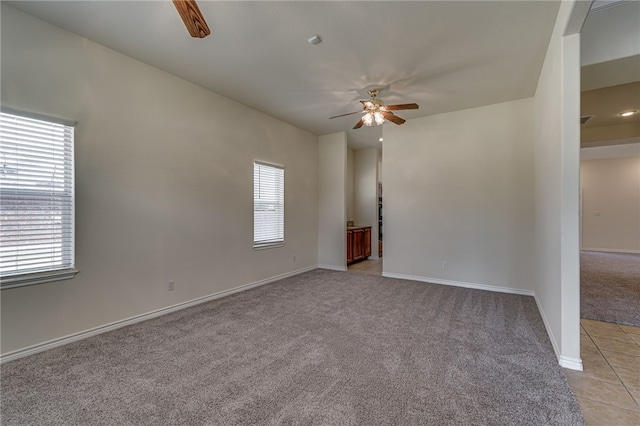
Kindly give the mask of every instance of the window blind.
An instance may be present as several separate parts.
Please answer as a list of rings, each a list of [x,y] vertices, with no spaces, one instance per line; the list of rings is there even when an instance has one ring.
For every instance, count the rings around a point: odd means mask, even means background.
[[[254,248],[261,248],[284,244],[284,168],[257,162],[254,162]]]
[[[48,271],[57,274],[74,269],[74,175],[73,150],[74,130],[73,126],[1,112],[0,119],[0,273],[2,288],[7,287],[45,281]]]

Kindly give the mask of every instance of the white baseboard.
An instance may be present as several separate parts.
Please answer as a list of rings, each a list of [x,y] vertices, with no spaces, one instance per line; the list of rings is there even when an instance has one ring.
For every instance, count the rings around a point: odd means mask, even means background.
[[[316,265],[311,266],[250,283],[202,297],[135,316],[55,339],[4,354],[0,358],[0,364],[58,347],[94,336],[130,325],[207,302],[233,294],[270,283],[282,279],[293,276],[316,269]]]
[[[243,285],[234,288],[184,302],[125,319],[100,326],[52,340],[7,353],[0,357],[0,364],[58,347],[94,336],[163,315],[253,288],[319,268],[340,271],[346,271],[347,267],[339,267],[331,265],[315,265]],[[402,279],[476,289],[507,293],[534,296],[539,311],[556,355],[562,367],[574,370],[583,371],[582,360],[559,355],[558,347],[538,298],[533,291],[471,283],[445,280],[391,273],[382,273],[386,277]]]
[[[583,371],[582,359],[578,358],[567,357],[560,354],[559,348],[552,332],[544,311],[534,291],[503,287],[472,283],[446,280],[415,276],[392,273],[382,273],[386,277],[395,278],[439,284],[498,292],[523,295],[533,296],[543,321],[546,330],[552,345],[555,354],[560,366],[569,369]]]
[[[559,356],[558,359],[561,367],[573,370],[579,371],[583,371],[583,367],[582,360],[579,358],[573,358],[561,356]]]
[[[545,313],[539,300],[537,296],[534,293],[534,298],[543,321],[546,330],[552,345],[555,354],[560,366],[572,370],[583,371],[582,359],[578,358],[568,357],[561,355],[558,345],[553,334]]]
[[[447,280],[425,277],[400,274],[383,272],[384,277],[394,278],[417,281],[445,285],[468,288],[498,292],[531,296],[534,296],[534,292],[530,290],[526,290],[506,287],[495,286],[483,284],[472,283]]]
[[[346,266],[342,266],[328,265],[319,264],[318,263],[317,268],[324,269],[339,271],[343,271],[343,272],[348,270]]]
[[[560,352],[554,334],[553,334],[549,323],[547,319],[546,315],[538,298],[534,293],[534,299],[536,303],[539,312],[541,316],[546,330],[552,345],[556,357],[560,362]]]
[[[640,254],[640,250],[622,249],[600,248],[583,248],[580,250],[585,251],[603,252],[618,253]]]

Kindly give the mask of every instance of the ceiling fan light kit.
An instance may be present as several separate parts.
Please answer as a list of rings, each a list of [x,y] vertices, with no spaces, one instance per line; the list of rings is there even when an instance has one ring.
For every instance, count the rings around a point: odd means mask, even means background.
[[[380,91],[380,89],[369,89],[368,93],[372,99],[366,100],[360,100],[363,106],[363,110],[331,117],[330,119],[336,118],[359,113],[364,113],[361,119],[356,124],[352,129],[358,129],[364,125],[366,126],[381,125],[386,121],[390,121],[398,125],[402,124],[407,120],[405,120],[391,112],[393,110],[419,109],[418,105],[414,103],[393,105],[385,105],[383,101],[376,98]]]
[[[376,111],[374,112],[368,112],[363,115],[362,119],[364,123],[365,126],[371,126],[376,125],[380,125],[384,123],[385,119],[381,112],[380,111]]]

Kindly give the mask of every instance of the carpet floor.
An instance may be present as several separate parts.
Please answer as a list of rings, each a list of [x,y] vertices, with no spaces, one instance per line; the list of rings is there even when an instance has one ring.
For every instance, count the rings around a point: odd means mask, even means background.
[[[563,369],[558,365],[533,297],[528,297],[319,269],[1,365],[2,424],[9,425],[379,425],[584,425],[582,416]]]
[[[582,318],[634,326],[640,326],[640,254],[594,252],[582,251],[580,257],[580,263],[581,271],[580,275],[581,313]]]

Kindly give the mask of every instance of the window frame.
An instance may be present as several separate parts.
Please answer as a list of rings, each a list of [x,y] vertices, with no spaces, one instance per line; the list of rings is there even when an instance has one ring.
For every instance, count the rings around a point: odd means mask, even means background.
[[[285,173],[285,167],[281,165],[257,160],[253,160],[253,177],[252,175],[253,189],[253,250],[260,250],[279,247],[283,247],[285,244]],[[281,186],[282,200],[281,206],[282,208],[281,221],[280,225],[282,230],[282,239],[277,239],[262,241],[256,241],[256,196],[255,192],[256,184],[256,166],[266,167],[279,170],[282,172],[282,188]]]
[[[76,259],[75,236],[75,218],[76,214],[75,207],[75,189],[76,184],[75,173],[75,129],[77,122],[62,119],[48,116],[11,109],[4,106],[0,108],[0,112],[18,117],[19,118],[37,120],[53,124],[65,126],[71,128],[71,137],[70,148],[71,156],[68,167],[64,168],[69,172],[70,186],[70,196],[68,196],[71,213],[67,215],[70,224],[66,228],[70,242],[64,246],[70,250],[70,260],[66,264],[59,268],[54,267],[50,269],[30,272],[20,272],[6,276],[0,278],[0,289],[3,290],[12,288],[63,280],[72,279],[78,272],[75,263]],[[25,190],[24,193],[27,193],[34,190]]]

